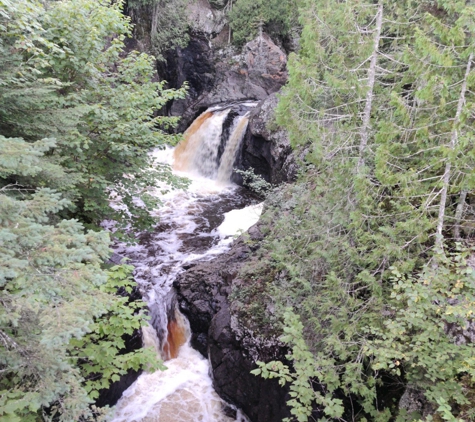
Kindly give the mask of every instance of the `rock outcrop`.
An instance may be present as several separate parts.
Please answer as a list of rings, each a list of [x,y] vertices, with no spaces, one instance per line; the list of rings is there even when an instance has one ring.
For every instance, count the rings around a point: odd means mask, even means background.
[[[235,167],[239,169],[244,170],[251,168],[259,175],[269,182],[276,185],[281,183],[295,180],[297,173],[297,165],[292,150],[287,132],[275,124],[274,117],[274,111],[277,105],[278,101],[276,94],[271,94],[252,111],[249,122],[249,129],[242,145]],[[235,173],[232,180],[236,183],[241,184],[243,179]]]
[[[230,296],[234,285],[244,282],[237,278],[240,268],[253,252],[253,246],[240,237],[229,252],[211,261],[198,263],[190,267],[178,277],[174,284],[181,310],[189,319],[192,332],[192,345],[210,360],[214,386],[219,395],[243,410],[252,422],[276,422],[289,415],[286,404],[288,390],[278,385],[277,380],[267,380],[253,375],[249,372],[256,367],[255,360],[267,361],[276,359],[285,360],[286,349],[277,339],[275,335],[258,335],[243,324],[236,316]],[[255,226],[248,231],[251,241],[258,241],[263,238],[258,227]]]
[[[176,100],[166,109],[168,114],[182,117],[177,131],[182,131],[203,111],[210,106],[221,103],[245,100],[263,100],[280,89],[287,80],[287,54],[264,32],[241,48],[237,48],[229,43],[229,29],[224,2],[220,0],[197,0],[190,3],[186,12],[189,29],[189,41],[187,47],[171,50],[165,55],[166,61],[157,63],[160,78],[166,80],[171,88],[180,87],[186,81],[189,87],[188,96],[183,100]],[[159,9],[149,6],[141,6],[127,10],[134,24],[134,39],[128,40],[127,44],[130,48],[153,53],[154,49],[153,42],[154,14],[159,13]]]
[[[167,63],[162,72],[163,76],[172,86],[177,87],[187,81],[189,88],[189,94],[186,99],[173,101],[169,114],[181,116],[180,130],[185,129],[196,116],[210,106],[220,103],[247,100],[264,100],[271,94],[277,92],[285,83],[287,79],[286,65],[287,61],[286,54],[265,34],[246,44],[241,52],[232,46],[216,49],[205,34],[199,32],[193,34],[187,47],[183,49],[177,49],[173,52],[169,53]]]

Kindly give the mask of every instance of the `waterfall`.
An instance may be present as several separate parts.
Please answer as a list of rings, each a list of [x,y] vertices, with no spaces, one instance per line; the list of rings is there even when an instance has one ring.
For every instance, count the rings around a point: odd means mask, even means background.
[[[198,117],[186,131],[183,136],[184,138],[182,142],[174,149],[174,157],[175,161],[174,166],[175,170],[186,172],[189,168],[194,160],[195,152],[200,143],[200,138],[196,134],[206,121],[213,116],[213,112],[207,111]],[[207,131],[203,130],[204,134]]]
[[[221,142],[221,136],[224,122],[231,109],[227,109],[218,112],[212,113],[208,111],[199,116],[197,125],[192,124],[188,130],[184,133],[184,139],[175,150],[174,157],[175,158],[174,169],[181,171],[198,174],[214,180],[217,170],[217,161],[218,149]]]
[[[188,321],[178,310],[172,287],[173,282],[186,265],[196,260],[208,260],[228,250],[235,234],[248,229],[259,217],[262,207],[243,189],[230,183],[233,165],[248,124],[248,110],[256,104],[239,104],[232,107],[209,109],[199,116],[184,134],[184,139],[175,149],[157,150],[153,154],[158,163],[173,164],[173,169],[191,179],[192,183],[187,192],[168,189],[166,193],[156,192],[163,204],[155,213],[160,220],[154,232],[140,235],[138,245],[117,243],[114,248],[117,253],[128,257],[135,268],[134,276],[148,305],[151,318],[148,326],[143,329],[144,346],[153,347],[168,368],[165,372],[143,373],[134,384],[125,391],[118,403],[112,422],[150,421],[163,422],[188,422],[198,420],[205,422],[246,422],[246,418],[237,409],[235,418],[228,416],[224,409],[228,406],[214,391],[209,373],[209,362],[189,346],[190,330]]]
[[[246,132],[248,124],[248,111],[243,115],[236,113],[231,107],[223,110],[208,109],[198,117],[184,134],[184,139],[176,148],[174,152],[174,163],[173,168],[177,171],[192,173],[217,181],[221,184],[229,183],[238,150]],[[229,138],[223,137],[223,125],[232,110],[234,115]],[[224,147],[223,154],[219,158],[219,149]]]
[[[239,118],[232,131],[231,136],[226,145],[226,147],[222,156],[218,171],[217,178],[218,182],[223,183],[228,183],[232,174],[233,169],[233,165],[236,159],[237,152],[246,132],[248,124],[248,112],[246,115]]]

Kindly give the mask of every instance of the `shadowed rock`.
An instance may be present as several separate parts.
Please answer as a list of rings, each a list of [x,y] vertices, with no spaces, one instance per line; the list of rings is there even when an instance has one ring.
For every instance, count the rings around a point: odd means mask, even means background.
[[[174,284],[181,310],[189,319],[192,332],[192,345],[210,360],[214,387],[219,395],[243,410],[252,422],[277,422],[289,415],[286,404],[288,390],[280,386],[276,380],[267,380],[253,375],[249,372],[256,367],[255,360],[269,361],[276,359],[285,360],[286,349],[277,339],[264,333],[260,334],[254,333],[244,327],[232,312],[229,298],[233,283],[237,282],[237,275],[240,268],[252,252],[251,247],[240,237],[230,251],[209,262],[202,262],[190,267],[178,277]],[[249,230],[250,239],[256,240],[263,239],[257,225]]]

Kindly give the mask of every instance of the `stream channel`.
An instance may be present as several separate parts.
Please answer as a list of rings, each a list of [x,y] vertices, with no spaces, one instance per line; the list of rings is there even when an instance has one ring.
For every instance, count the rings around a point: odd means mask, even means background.
[[[115,252],[128,258],[135,267],[134,277],[149,308],[151,317],[150,325],[143,330],[143,345],[153,347],[168,369],[151,373],[144,372],[123,394],[116,407],[112,422],[204,422],[247,421],[246,417],[238,410],[223,401],[213,389],[208,360],[189,345],[190,332],[188,322],[178,310],[172,286],[174,280],[188,263],[199,260],[208,260],[227,251],[236,235],[246,230],[258,220],[262,207],[247,190],[230,182],[234,162],[247,128],[249,112],[256,103],[241,103],[229,107],[211,108],[198,117],[185,133],[183,141],[174,149],[170,148],[153,151],[155,162],[170,164],[177,175],[185,176],[191,180],[191,185],[186,191],[172,190],[165,194],[157,192],[163,204],[156,212],[158,223],[153,232],[139,235],[135,245],[115,244]]]

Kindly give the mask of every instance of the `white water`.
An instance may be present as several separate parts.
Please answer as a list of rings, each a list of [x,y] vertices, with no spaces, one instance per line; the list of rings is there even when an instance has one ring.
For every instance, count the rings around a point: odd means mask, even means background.
[[[169,369],[149,374],[143,374],[124,394],[117,407],[115,422],[148,421],[146,422],[202,421],[229,422],[246,420],[238,410],[236,418],[232,418],[224,414],[222,401],[213,389],[211,380],[208,374],[209,368],[208,361],[186,343],[181,349],[178,357],[165,363]]]
[[[238,119],[237,120],[233,128],[231,136],[227,143],[226,147],[222,156],[217,175],[217,179],[219,183],[224,184],[229,183],[237,153],[248,126],[248,112],[246,115]]]
[[[241,133],[232,133],[223,154],[226,158],[226,183],[214,181],[218,174],[217,151],[221,141],[221,127],[230,110],[223,110],[204,114],[187,136],[187,145],[179,145],[180,155],[177,161],[173,149],[157,150],[153,153],[156,162],[172,164],[179,161],[177,174],[189,177],[192,183],[187,191],[170,191],[164,195],[156,191],[164,205],[154,212],[160,222],[156,231],[143,237],[138,245],[117,245],[116,252],[129,258],[136,269],[135,277],[152,314],[151,326],[145,329],[143,335],[145,345],[156,348],[158,356],[166,357],[174,346],[169,343],[170,316],[176,314],[170,308],[170,291],[173,282],[185,264],[193,261],[210,259],[228,250],[235,236],[246,230],[257,221],[262,210],[262,204],[243,206],[250,201],[243,196],[241,188],[229,183],[234,156],[245,131],[239,117],[233,128]],[[165,362],[168,370],[142,374],[134,384],[126,390],[117,405],[112,422],[191,422],[195,421],[210,422],[245,421],[245,417],[238,411],[236,418],[227,417],[223,410],[227,406],[213,390],[208,361],[190,347],[187,340],[179,349],[176,357]],[[188,324],[180,314],[175,317],[180,330],[189,338]],[[230,153],[228,147],[236,149]]]

